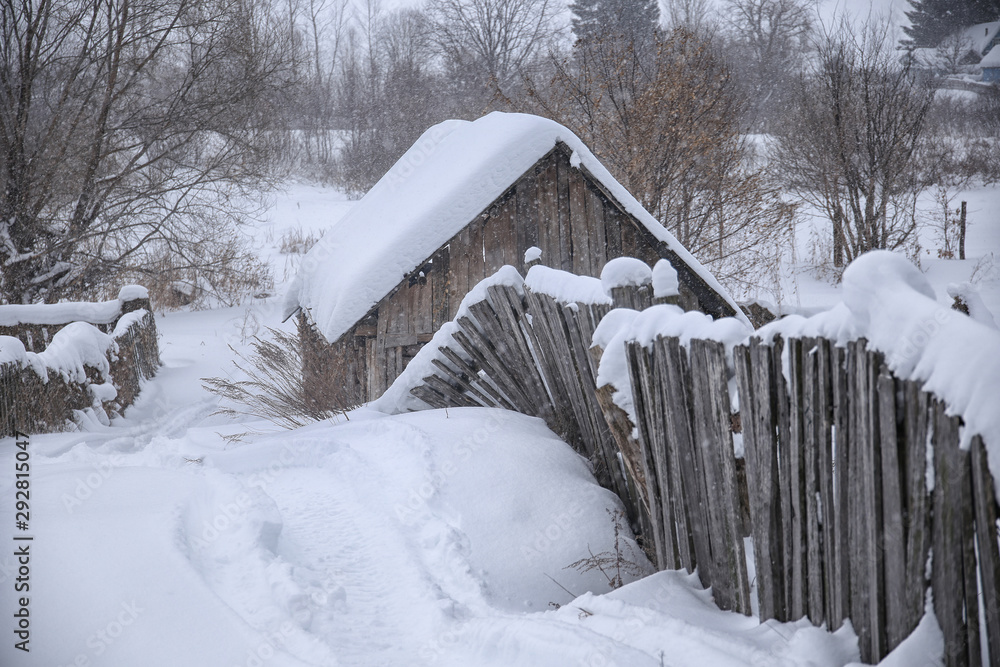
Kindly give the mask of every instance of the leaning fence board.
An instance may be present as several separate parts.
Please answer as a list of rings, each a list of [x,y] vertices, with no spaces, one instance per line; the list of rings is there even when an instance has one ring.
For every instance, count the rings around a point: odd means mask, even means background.
[[[965,525],[963,527],[962,490],[966,478],[964,469],[968,464],[967,455],[952,444],[957,441],[958,425],[945,414],[945,405],[935,400],[933,424],[934,459],[932,584],[933,588],[934,611],[944,636],[945,664],[949,667],[966,667],[972,664],[966,634],[966,595],[963,569]]]
[[[905,406],[904,425],[907,480],[906,564],[908,627],[914,629],[923,616],[926,584],[926,567],[931,536],[930,525],[931,518],[928,485],[928,461],[931,457],[929,436],[931,407],[929,395],[923,392],[919,383],[907,380],[903,387]]]
[[[818,625],[825,621],[825,598],[823,562],[823,535],[821,531],[821,478],[819,467],[824,447],[825,406],[822,402],[820,388],[820,359],[817,339],[802,339],[801,359],[803,370],[801,391],[803,411],[802,420],[803,451],[801,459],[803,463],[803,479],[806,515],[804,528],[806,540],[806,610],[811,622]]]
[[[878,403],[879,423],[879,449],[881,454],[883,530],[884,591],[887,646],[894,646],[907,637],[911,629],[907,627],[905,547],[903,492],[905,485],[900,462],[896,417],[896,382],[886,366],[882,363],[877,379],[876,399]]]
[[[786,552],[790,557],[790,594],[788,598],[790,619],[797,619],[807,615],[807,536],[807,516],[805,494],[804,456],[806,447],[804,440],[804,421],[805,411],[803,391],[804,372],[802,354],[802,340],[793,338],[786,341],[789,371],[788,384],[787,422],[788,426],[788,445],[781,448],[782,455],[788,458],[781,467],[782,474],[788,474],[782,485],[783,492],[788,494],[788,500],[782,505],[788,508],[790,519],[786,528],[788,548]]]
[[[669,522],[672,528],[673,516],[668,493],[664,495],[661,489],[661,471],[666,469],[664,446],[662,408],[652,390],[654,382],[651,360],[646,349],[641,343],[633,341],[626,344],[626,356],[642,453],[640,464],[645,482],[647,503],[650,519],[654,526],[653,542],[658,568],[664,569],[675,566],[672,541],[668,543],[664,526]],[[661,466],[656,465],[659,459]]]
[[[992,664],[1000,663],[1000,548],[998,544],[997,521],[998,517],[994,482],[989,471],[986,451],[981,436],[973,436],[970,449],[973,503],[979,567],[982,587],[982,608],[986,633],[986,642]]]
[[[735,458],[730,427],[730,406],[724,345],[716,342],[692,340],[690,344],[694,438],[694,443],[701,448],[707,489],[706,504],[709,509],[713,565],[716,575],[713,585],[714,598],[721,608],[750,615],[751,611],[745,556],[740,528],[739,493],[736,484]]]

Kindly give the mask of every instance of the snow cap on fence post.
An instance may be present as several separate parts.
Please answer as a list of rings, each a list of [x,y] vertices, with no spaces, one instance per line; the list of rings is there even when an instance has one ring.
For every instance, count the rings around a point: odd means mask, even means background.
[[[676,270],[667,259],[662,258],[657,261],[652,270],[652,280],[653,298],[655,304],[671,304],[678,305],[679,297],[679,278]]]
[[[601,271],[601,282],[605,293],[613,299],[616,307],[625,307],[641,310],[647,308],[652,302],[652,284],[653,280],[652,271],[646,263],[638,259],[630,257],[621,257],[610,260]]]

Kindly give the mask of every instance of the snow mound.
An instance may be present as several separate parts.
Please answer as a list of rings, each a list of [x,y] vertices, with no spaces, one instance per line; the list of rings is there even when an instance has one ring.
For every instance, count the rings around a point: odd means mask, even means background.
[[[407,275],[428,260],[436,250],[468,224],[560,141],[576,153],[580,165],[605,187],[608,193],[661,242],[665,243],[738,313],[740,309],[715,278],[621,186],[572,132],[554,121],[530,115],[493,112],[473,122],[449,120],[429,128],[385,175],[304,257],[298,274],[289,288],[284,305],[285,318],[300,308],[305,309],[327,341],[336,341]]]
[[[652,283],[652,272],[649,266],[639,259],[628,257],[620,257],[609,261],[602,270],[600,280],[606,294],[610,295],[613,288],[619,287],[648,285]]]
[[[638,423],[632,394],[624,343],[634,341],[648,348],[658,337],[678,337],[682,346],[689,346],[691,339],[712,340],[724,343],[727,357],[731,362],[733,346],[746,343],[753,331],[743,322],[734,318],[723,318],[716,320],[710,316],[696,311],[685,311],[674,305],[656,305],[640,312],[628,309],[616,309],[607,314],[595,330],[592,344],[603,349],[596,380],[598,387],[610,385],[615,389],[612,398],[616,405],[627,413],[633,424]]]
[[[660,259],[655,264],[652,271],[652,278],[653,294],[654,298],[666,298],[679,295],[679,283],[677,271],[667,259]]]
[[[605,292],[599,279],[587,276],[581,276],[568,272],[547,267],[543,265],[536,265],[529,270],[525,279],[525,284],[532,293],[549,295],[560,303],[606,304],[610,306],[613,302]]]

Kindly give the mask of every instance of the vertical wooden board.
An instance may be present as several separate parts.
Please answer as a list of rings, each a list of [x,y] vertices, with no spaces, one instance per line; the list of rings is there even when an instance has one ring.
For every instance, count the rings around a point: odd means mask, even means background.
[[[711,523],[710,530],[714,567],[719,576],[714,580],[713,593],[720,608],[751,614],[751,609],[739,509],[734,453],[729,419],[731,412],[729,398],[725,350],[721,343],[698,340],[691,340],[690,347],[694,435],[696,443],[700,443],[707,491],[706,499]]]
[[[970,519],[969,453],[959,448],[959,426],[957,418],[948,417],[944,403],[935,400],[933,440],[934,453],[933,540],[932,578],[934,609],[944,637],[945,666],[950,667],[963,667],[980,664],[980,648],[978,638],[978,597],[975,585],[975,570],[969,560],[971,526],[966,524]]]
[[[995,492],[996,484],[989,471],[987,455],[981,436],[975,435],[972,440],[970,451],[972,482],[972,491],[979,570],[982,586],[982,609],[986,634],[985,641],[993,665],[1000,661],[1000,548],[998,544],[997,520],[998,516]]]
[[[869,566],[870,631],[873,657],[879,660],[887,654],[886,642],[887,622],[885,614],[884,538],[882,502],[882,464],[880,454],[880,420],[878,386],[879,371],[883,363],[882,354],[867,351],[865,386],[867,391],[865,408],[867,422],[866,431],[869,439],[864,443],[865,469],[868,473],[864,475],[865,493],[865,502],[869,508],[866,514],[866,554]]]
[[[665,516],[673,515],[675,542],[678,566],[692,573],[697,565],[697,557],[694,547],[689,506],[695,499],[685,496],[684,481],[684,470],[678,450],[676,437],[671,430],[672,423],[668,421],[667,394],[675,394],[674,385],[667,364],[668,351],[665,338],[657,338],[653,343],[653,368],[656,375],[655,385],[657,392],[654,404],[664,410],[662,419],[664,424],[663,437],[666,445],[662,459],[657,461],[657,473],[662,481],[661,492],[665,494],[669,493],[670,508],[665,508]]]
[[[471,290],[474,286],[486,277],[486,266],[484,252],[485,225],[482,217],[476,217],[467,227],[469,232],[468,271],[468,286],[467,290]]]
[[[639,252],[639,234],[634,220],[628,215],[622,215],[620,219],[621,237],[621,252],[623,256],[638,258]]]
[[[517,208],[517,195],[512,193],[502,205],[497,221],[498,225],[496,236],[501,248],[500,261],[500,266],[506,264],[517,268],[523,275],[524,271],[524,251],[518,251]]]
[[[848,499],[849,524],[848,541],[850,551],[849,564],[850,597],[851,603],[848,612],[859,638],[859,648],[863,661],[872,662],[869,614],[869,566],[864,542],[867,535],[865,524],[870,509],[865,503],[864,475],[871,474],[871,469],[866,464],[867,437],[865,431],[867,421],[864,417],[864,408],[867,403],[865,351],[863,342],[851,341],[848,346],[848,386],[853,398],[850,404],[850,440],[853,446],[848,473],[849,494]]]
[[[745,454],[750,501],[760,614],[763,619],[786,619],[783,548],[780,501],[777,491],[777,449],[775,439],[775,421],[773,405],[774,382],[772,377],[775,371],[770,348],[762,344],[759,338],[752,338],[748,349],[737,356],[737,377],[741,378],[741,413],[743,417]]]
[[[806,569],[806,610],[812,624],[819,625],[825,621],[825,598],[822,544],[823,538],[820,527],[821,493],[819,463],[823,458],[821,454],[822,430],[824,423],[824,407],[820,401],[820,388],[821,378],[819,368],[820,358],[818,340],[806,337],[802,341],[803,385],[802,389],[803,425],[803,478],[805,506]]]
[[[570,215],[570,171],[577,171],[571,167],[567,156],[561,151],[557,150],[554,155],[557,168],[557,214],[559,233],[559,243],[561,264],[555,267],[567,271],[573,271],[573,249],[572,229]]]
[[[784,589],[786,617],[779,620],[796,620],[801,617],[794,614],[794,598],[796,594],[794,571],[795,558],[793,553],[797,542],[793,542],[792,533],[793,518],[792,507],[791,469],[792,459],[790,450],[792,442],[790,419],[790,404],[788,383],[783,372],[783,352],[787,344],[780,336],[776,336],[771,351],[773,359],[772,364],[773,369],[772,379],[774,386],[772,397],[777,434],[777,445],[776,449],[777,461],[775,481],[781,510],[782,554],[789,578]]]
[[[602,203],[604,212],[605,248],[605,263],[610,260],[622,256],[622,237],[621,226],[623,217],[619,210],[611,203],[602,197]]]
[[[591,271],[590,275],[597,277],[608,259],[605,220],[604,203],[600,194],[597,189],[588,184],[585,189],[586,209],[586,222],[591,254]]]
[[[429,277],[429,283],[431,287],[432,315],[432,330],[437,331],[445,322],[449,321],[452,315],[450,311],[450,256],[449,246],[445,245],[437,250],[432,258],[432,268]]]
[[[559,241],[558,200],[558,171],[554,161],[550,157],[544,163],[537,182],[537,195],[539,219],[538,226],[538,245],[542,251],[541,264],[555,268],[561,268],[561,262]]]
[[[844,348],[831,349],[831,387],[833,395],[833,426],[834,430],[833,445],[833,490],[836,506],[835,510],[834,539],[836,544],[833,579],[837,587],[833,592],[832,616],[828,625],[831,629],[839,628],[850,613],[850,566],[851,552],[849,543],[850,533],[850,521],[851,423],[848,362],[849,356]]]
[[[906,512],[907,622],[908,627],[915,628],[924,614],[925,591],[927,587],[926,568],[931,538],[931,525],[930,500],[928,488],[928,461],[932,460],[933,452],[928,436],[932,428],[930,395],[922,390],[919,382],[905,381],[904,386],[905,426]]]
[[[804,462],[805,444],[803,440],[804,417],[803,386],[804,377],[802,339],[791,338],[785,343],[788,349],[789,368],[788,389],[788,446],[780,448],[782,453],[787,452],[788,463],[781,468],[788,476],[787,485],[782,483],[782,490],[788,493],[789,520],[786,520],[786,532],[789,537],[791,564],[791,594],[789,599],[791,619],[797,619],[807,615],[806,594],[807,575],[806,568],[806,514],[804,486]]]
[[[484,275],[492,275],[505,264],[505,258],[503,238],[504,227],[503,222],[503,207],[498,206],[493,208],[491,215],[483,223],[483,251],[485,259]]]
[[[469,273],[470,233],[467,226],[452,238],[449,245],[449,319],[455,318],[462,299],[469,290],[468,277]]]
[[[822,558],[823,562],[824,618],[828,628],[835,629],[840,623],[837,612],[835,599],[839,590],[836,565],[838,547],[835,527],[838,520],[834,480],[835,474],[834,443],[834,401],[832,360],[831,341],[820,337],[816,342],[817,353],[816,362],[815,424],[820,505],[819,518],[822,529]]]
[[[674,389],[668,396],[668,407],[672,398],[675,407],[683,406],[685,410],[682,419],[674,420],[675,436],[682,452],[690,461],[690,468],[685,476],[685,497],[690,506],[689,516],[698,564],[700,578],[706,587],[712,585],[721,576],[716,570],[712,552],[712,543],[709,531],[710,521],[708,492],[701,444],[696,440],[693,425],[693,405],[691,372],[687,349],[681,346],[679,338],[667,338],[667,345],[669,366],[667,371],[676,376],[671,385]]]
[[[664,427],[658,419],[653,388],[654,381],[651,360],[647,351],[641,343],[630,341],[625,344],[626,358],[637,421],[642,456],[640,462],[645,481],[649,518],[652,526],[657,569],[661,570],[670,567],[669,563],[673,561],[672,554],[668,554],[668,547],[665,537],[666,533],[664,529],[667,521],[672,521],[669,506],[669,497],[667,501],[667,513],[664,512],[664,501],[660,488],[660,480],[657,474],[656,459],[664,455],[657,451],[663,444],[656,432]]]
[[[514,217],[516,238],[516,262],[515,267],[524,270],[523,257],[528,248],[538,246],[539,230],[539,214],[537,184],[535,172],[531,171],[519,181],[516,187],[516,212]]]
[[[594,275],[588,221],[587,198],[587,187],[581,172],[573,168],[569,175],[569,217],[572,242],[572,271],[578,275]]]
[[[905,479],[901,468],[896,417],[896,383],[888,368],[883,365],[877,379],[877,396],[880,428],[879,449],[881,456],[882,488],[883,556],[885,587],[885,609],[887,650],[891,650],[909,635],[908,618],[906,611],[906,538],[904,530],[904,516],[903,495],[905,487]]]

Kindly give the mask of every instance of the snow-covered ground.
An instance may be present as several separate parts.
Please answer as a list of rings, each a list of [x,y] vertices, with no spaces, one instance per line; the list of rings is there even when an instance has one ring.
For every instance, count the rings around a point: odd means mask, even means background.
[[[236,308],[158,314],[163,369],[143,390],[137,403],[109,427],[87,422],[75,432],[31,436],[31,521],[29,592],[15,593],[18,571],[13,546],[14,440],[0,440],[0,497],[6,510],[0,524],[0,608],[3,616],[0,666],[222,667],[280,665],[846,665],[857,659],[856,637],[848,626],[834,633],[807,624],[766,622],[719,610],[694,576],[662,572],[611,591],[602,572],[568,568],[575,561],[616,548],[612,517],[618,501],[595,483],[584,461],[534,418],[480,408],[388,416],[367,409],[294,431],[213,415],[219,400],[202,388],[200,378],[231,374],[233,357],[262,326],[281,327],[278,307],[299,256],[277,252],[288,229],[317,234],[339,219],[353,204],[334,191],[298,184],[275,196],[271,216],[254,234],[262,253],[276,269],[277,296]],[[1000,277],[987,256],[1000,248],[1000,190],[970,191],[969,260],[921,260],[942,304],[945,284],[976,278],[988,307],[1000,313]],[[826,307],[839,298],[839,290],[798,267],[787,271],[786,302],[799,309]],[[912,664],[942,651],[937,624],[927,618],[921,629],[883,664]],[[30,597],[30,654],[16,650],[14,611],[20,596]],[[642,569],[649,567],[627,539],[619,548]],[[250,431],[238,442],[225,437]]]

